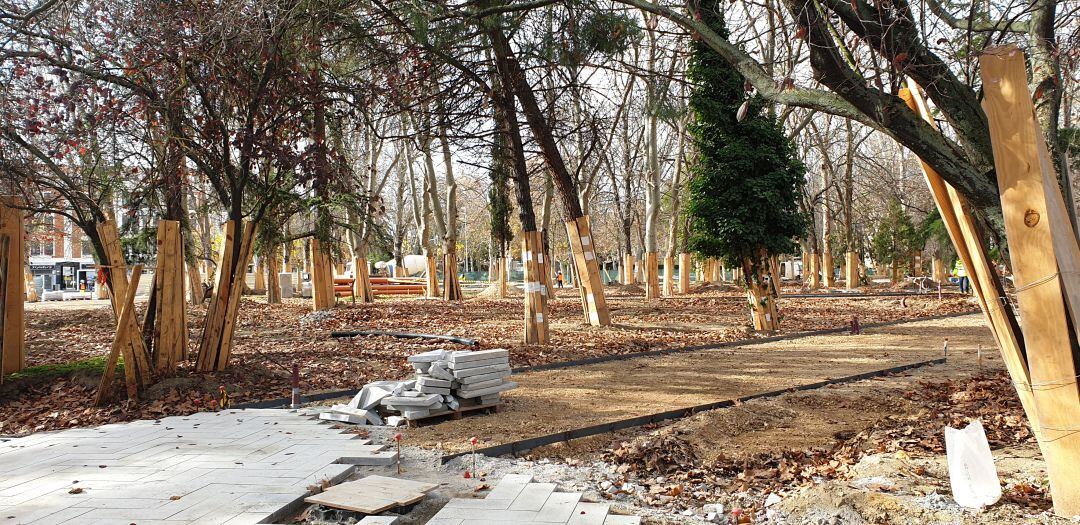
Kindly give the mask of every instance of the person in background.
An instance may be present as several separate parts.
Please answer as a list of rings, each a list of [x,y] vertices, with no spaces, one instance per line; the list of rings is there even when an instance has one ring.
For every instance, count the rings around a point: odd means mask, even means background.
[[[556,274],[556,282],[557,288],[562,288],[564,283],[564,278],[563,274],[561,270],[559,270]]]
[[[954,266],[954,274],[957,278],[961,293],[966,294],[970,292],[970,281],[966,271],[966,269],[962,261],[958,258]]]

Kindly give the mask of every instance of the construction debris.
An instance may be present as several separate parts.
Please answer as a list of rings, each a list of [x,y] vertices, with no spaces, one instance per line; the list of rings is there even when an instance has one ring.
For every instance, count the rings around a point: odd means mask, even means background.
[[[416,371],[416,378],[403,381],[378,381],[365,385],[348,404],[333,405],[329,410],[320,414],[320,419],[357,424],[390,425],[394,426],[409,421],[474,409],[496,406],[501,402],[501,392],[515,388],[517,384],[508,380],[512,373],[509,361],[509,352],[506,348],[480,351],[458,351],[436,350],[411,356],[407,359]]]
[[[399,507],[414,505],[423,499],[427,493],[437,488],[437,484],[426,483],[404,479],[373,475],[353,481],[331,486],[322,492],[305,498],[305,502],[372,515]],[[384,517],[383,521],[365,518],[361,523],[394,523],[384,519],[391,519]]]

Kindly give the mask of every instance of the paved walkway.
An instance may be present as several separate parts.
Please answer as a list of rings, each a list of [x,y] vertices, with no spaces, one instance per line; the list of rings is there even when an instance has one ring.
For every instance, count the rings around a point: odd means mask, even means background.
[[[484,499],[456,498],[449,501],[441,511],[428,521],[427,525],[504,525],[525,524],[548,525],[636,525],[640,523],[640,517],[609,514],[609,505],[580,501],[582,494],[557,492],[553,483],[532,483],[532,476],[511,474],[504,477]]]
[[[209,413],[39,434],[0,442],[0,525],[76,523],[82,525],[105,524],[238,524],[269,523],[284,516],[292,505],[301,503],[310,486],[326,479],[336,482],[347,477],[357,465],[393,464],[395,454],[354,435],[340,433],[306,415],[280,410],[233,410]]]

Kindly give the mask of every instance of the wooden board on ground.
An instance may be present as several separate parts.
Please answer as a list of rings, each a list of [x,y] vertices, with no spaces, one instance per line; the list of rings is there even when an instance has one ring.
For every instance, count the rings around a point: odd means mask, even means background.
[[[436,418],[449,417],[456,420],[462,418],[464,414],[471,412],[482,410],[492,410],[499,412],[503,403],[500,400],[499,402],[479,405],[463,406],[456,410],[441,410],[433,412],[426,416],[417,418],[409,419],[407,424],[411,427],[421,426],[421,422],[426,422]]]
[[[397,507],[415,504],[422,500],[428,492],[435,489],[439,485],[409,480],[373,475],[354,481],[332,486],[321,493],[306,498],[304,502],[370,514],[376,514]]]

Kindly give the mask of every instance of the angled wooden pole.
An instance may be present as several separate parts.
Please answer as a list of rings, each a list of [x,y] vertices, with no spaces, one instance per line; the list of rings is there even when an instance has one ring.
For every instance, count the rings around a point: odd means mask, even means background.
[[[1074,359],[1075,339],[1069,328],[1076,325],[1077,302],[1080,298],[1080,254],[1057,187],[1057,177],[1045,151],[1044,137],[1035,116],[1027,84],[1027,73],[1023,53],[1013,45],[984,50],[979,60],[985,95],[983,107],[988,119],[999,190],[1021,315],[1032,388],[1043,439],[1041,448],[1046,461],[1055,514],[1068,517],[1080,515],[1080,477],[1075,474],[1080,461],[1080,396]]]

